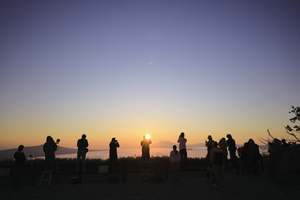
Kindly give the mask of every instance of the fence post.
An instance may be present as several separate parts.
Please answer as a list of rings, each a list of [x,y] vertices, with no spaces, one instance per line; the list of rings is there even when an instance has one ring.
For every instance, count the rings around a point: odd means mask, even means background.
[[[35,185],[36,183],[37,173],[37,169],[38,161],[35,160],[33,166],[32,171],[33,169],[32,174],[32,185]]]
[[[165,180],[169,180],[169,175],[168,171],[169,167],[169,161],[167,158],[165,161]]]
[[[127,163],[125,159],[122,163],[123,169],[123,181],[125,182],[126,181],[126,177]]]
[[[78,179],[78,183],[82,183],[82,169],[83,171],[82,166],[82,162],[84,161],[80,160],[79,165],[79,172]]]

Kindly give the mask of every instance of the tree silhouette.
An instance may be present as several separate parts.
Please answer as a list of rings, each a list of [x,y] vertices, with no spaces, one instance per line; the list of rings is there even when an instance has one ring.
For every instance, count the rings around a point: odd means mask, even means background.
[[[292,110],[288,112],[290,113],[294,113],[295,115],[296,116],[292,118],[289,120],[293,123],[295,123],[298,119],[300,122],[300,108],[299,106],[295,107],[293,105],[291,106]],[[294,131],[298,132],[298,134],[300,130],[300,126],[296,125],[292,128],[289,125],[285,126],[285,128],[288,134],[296,138],[299,143],[300,141],[297,137],[293,132]]]
[[[288,125],[286,126],[284,126],[284,127],[289,135],[293,136],[298,142],[300,142],[299,138],[293,133],[297,132],[300,133],[300,126],[296,125],[292,128]],[[300,108],[299,106],[295,107],[293,105],[291,106],[292,110],[288,112],[290,113],[294,113],[295,115],[296,116],[292,118],[289,120],[293,123],[295,123],[298,119],[300,122]],[[267,129],[268,135],[273,139],[267,138],[269,139],[259,138],[257,139],[264,144],[273,143],[271,142],[275,139],[271,134],[269,130],[270,129]],[[291,142],[295,144],[295,141]]]

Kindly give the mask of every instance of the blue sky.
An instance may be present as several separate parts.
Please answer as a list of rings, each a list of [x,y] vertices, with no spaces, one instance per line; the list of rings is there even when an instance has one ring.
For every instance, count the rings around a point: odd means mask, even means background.
[[[267,127],[278,138],[288,138],[282,125],[289,124],[289,118],[293,117],[288,113],[291,105],[299,105],[300,95],[298,91],[300,66],[300,2],[294,1],[176,1],[1,1],[0,8],[0,118],[1,149],[16,147],[21,143],[29,146],[43,143],[47,135],[62,138],[62,146],[73,146],[82,133],[86,133],[96,148],[107,145],[112,137],[116,137],[126,145],[138,144],[144,133],[150,133],[154,141],[175,141],[182,130],[185,134],[191,143],[203,142],[209,133],[217,140],[230,132],[240,144],[251,138],[267,137]]]

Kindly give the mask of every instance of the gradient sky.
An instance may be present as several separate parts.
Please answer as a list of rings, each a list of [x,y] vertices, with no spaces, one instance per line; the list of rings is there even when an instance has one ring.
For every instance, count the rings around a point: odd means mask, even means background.
[[[144,134],[149,133],[153,142],[164,141],[176,142],[180,133],[185,132],[189,144],[202,143],[210,133],[216,141],[230,132],[237,143],[242,144],[251,137],[259,144],[258,137],[268,138],[267,128],[276,137],[293,139],[285,133],[284,125],[291,124],[289,120],[293,115],[288,113],[291,105],[300,106],[299,84],[300,64],[300,1],[278,1],[274,0],[256,1],[221,1],[157,0],[145,1],[141,0],[73,1],[12,1],[4,0],[0,5],[0,149],[16,148],[21,144],[28,146],[43,144],[49,134],[55,139],[60,138],[62,146],[76,148],[76,141],[85,133],[92,149],[106,149],[112,137],[116,137],[122,147],[138,146]]]

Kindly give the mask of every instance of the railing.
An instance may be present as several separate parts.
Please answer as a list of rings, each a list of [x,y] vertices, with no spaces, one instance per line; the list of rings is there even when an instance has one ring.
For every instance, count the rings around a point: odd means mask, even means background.
[[[142,163],[139,161],[129,161],[123,160],[117,163],[117,170],[115,171],[108,170],[101,173],[114,174],[122,174],[122,181],[126,181],[128,173],[163,173],[165,180],[169,180],[169,172],[171,172],[171,167],[169,159],[165,159],[161,161],[149,161],[149,170],[144,171],[142,168]],[[75,172],[76,161],[71,163],[63,164],[65,163],[56,163],[54,170],[55,174],[77,174],[78,178],[77,182],[81,182],[81,179],[84,174],[97,174],[102,172],[99,172],[99,167],[104,166],[109,166],[109,162],[93,163],[89,163],[87,159],[85,164],[87,169],[83,172],[79,163],[79,170]],[[32,176],[32,185],[36,184],[37,177],[43,173],[45,169],[45,164],[41,163],[37,160],[32,160],[29,164],[25,164],[23,172],[23,176]],[[187,161],[187,168],[181,168],[181,172],[206,171],[207,173],[206,159],[201,159],[196,161],[191,162]],[[14,166],[8,166],[4,167],[0,167],[0,176],[12,176],[13,172]],[[261,169],[263,169],[267,162],[263,161],[269,157],[264,157],[260,162]],[[241,169],[241,163],[236,167]],[[1,174],[1,172],[5,172],[5,174]]]

